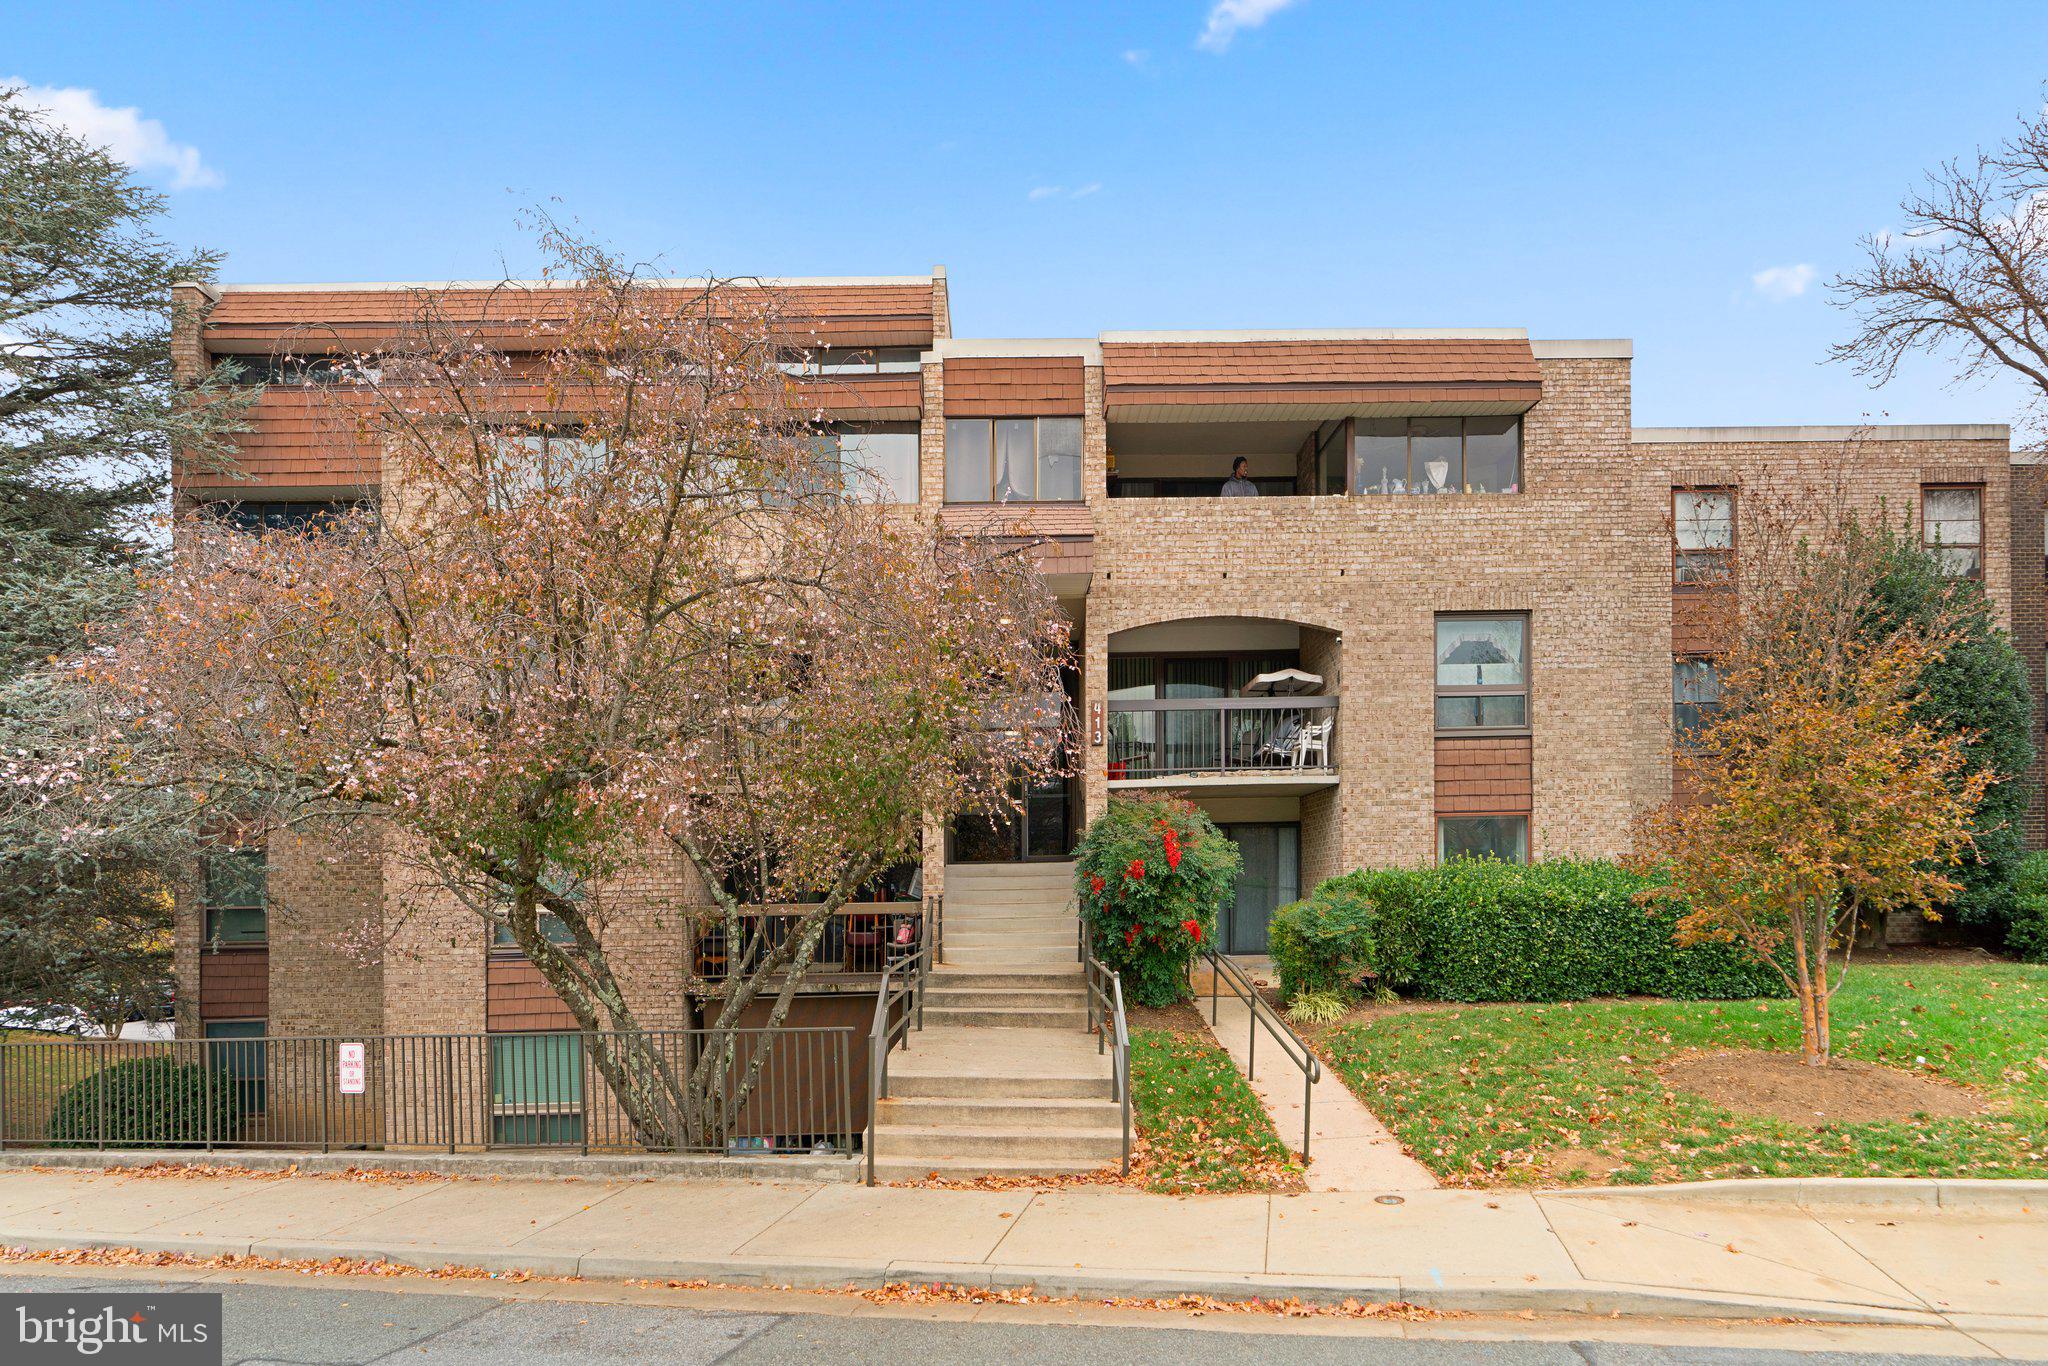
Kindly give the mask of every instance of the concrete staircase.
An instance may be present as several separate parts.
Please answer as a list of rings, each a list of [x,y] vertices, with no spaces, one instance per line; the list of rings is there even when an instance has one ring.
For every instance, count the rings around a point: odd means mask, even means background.
[[[1076,957],[1077,923],[1072,908],[1072,863],[954,865],[947,870],[943,953],[926,989],[925,1024],[890,1061],[890,1094],[877,1117],[877,1178],[887,1180],[1086,1172],[1117,1161],[1121,1152],[1121,1115],[1109,1060],[1087,1032],[1086,986]]]

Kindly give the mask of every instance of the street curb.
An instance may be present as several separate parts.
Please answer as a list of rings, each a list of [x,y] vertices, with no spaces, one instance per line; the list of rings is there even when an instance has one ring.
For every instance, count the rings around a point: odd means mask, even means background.
[[[865,1170],[854,1158],[795,1155],[779,1159],[697,1155],[600,1155],[477,1153],[446,1154],[360,1150],[324,1153],[271,1150],[42,1150],[11,1147],[0,1151],[0,1169],[142,1167],[165,1163],[201,1163],[262,1173],[294,1169],[303,1174],[339,1174],[355,1169],[476,1178],[627,1180],[751,1180],[843,1184],[857,1181]]]
[[[2015,1179],[1887,1178],[1758,1178],[1651,1185],[1545,1189],[1534,1192],[1544,1199],[1601,1200],[1666,1200],[1683,1203],[1808,1210],[1875,1208],[2019,1215],[2048,1214],[2048,1180]]]
[[[361,1259],[428,1271],[460,1266],[493,1273],[617,1280],[707,1282],[711,1284],[829,1291],[875,1289],[891,1284],[951,1284],[967,1289],[1022,1290],[1060,1299],[1166,1299],[1195,1294],[1225,1301],[1293,1299],[1318,1306],[1402,1301],[1447,1312],[1477,1314],[1523,1312],[1726,1319],[1800,1319],[1818,1322],[1928,1326],[1943,1321],[1933,1310],[1768,1297],[1589,1281],[1548,1285],[1474,1278],[1411,1284],[1396,1279],[1197,1272],[1140,1268],[1094,1271],[1072,1267],[730,1257],[708,1260],[524,1252],[503,1249],[280,1241],[253,1242],[133,1236],[17,1236],[0,1229],[0,1246],[47,1253],[90,1249],[180,1253],[198,1258],[247,1255],[278,1260]]]

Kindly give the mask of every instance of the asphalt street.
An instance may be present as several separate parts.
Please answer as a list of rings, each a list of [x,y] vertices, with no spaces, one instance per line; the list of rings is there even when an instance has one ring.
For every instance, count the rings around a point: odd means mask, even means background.
[[[204,1289],[224,1294],[225,1363],[418,1363],[422,1366],[550,1366],[554,1363],[818,1363],[1073,1363],[1077,1366],[1123,1363],[1384,1362],[1453,1366],[1480,1362],[1505,1366],[1680,1363],[1910,1363],[1926,1366],[1962,1358],[1710,1348],[1699,1343],[1665,1347],[1592,1341],[1407,1341],[1384,1337],[1332,1336],[1120,1326],[931,1321],[903,1315],[754,1312],[390,1290],[350,1283],[287,1285],[0,1274],[0,1294],[84,1290],[163,1293]]]

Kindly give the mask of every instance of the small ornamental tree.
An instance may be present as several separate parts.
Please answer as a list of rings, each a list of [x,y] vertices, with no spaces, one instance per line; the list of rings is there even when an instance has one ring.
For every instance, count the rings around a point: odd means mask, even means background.
[[[1194,955],[1213,940],[1217,908],[1233,893],[1242,862],[1238,849],[1201,810],[1182,798],[1116,797],[1084,833],[1076,852],[1076,889],[1079,904],[1090,928],[1096,956],[1123,977],[1127,1001],[1148,1006],[1166,1006],[1189,996],[1188,971]]]
[[[1011,786],[1058,772],[1060,679],[1071,628],[1027,558],[988,540],[946,537],[881,505],[871,477],[842,466],[817,397],[781,368],[815,325],[771,286],[743,281],[651,282],[605,250],[544,224],[551,278],[537,285],[504,284],[474,315],[429,292],[408,300],[409,322],[374,358],[339,357],[324,418],[345,458],[375,451],[383,474],[378,504],[308,528],[247,535],[198,519],[180,526],[181,553],[91,671],[114,711],[168,746],[160,777],[204,804],[233,798],[276,827],[366,827],[385,834],[389,926],[454,903],[474,913],[477,929],[524,955],[588,1037],[591,1061],[645,1147],[705,1147],[759,1082],[773,1039],[742,1024],[781,1025],[835,913],[888,867],[916,859],[926,824],[1007,807]],[[686,1069],[648,1031],[647,1014],[671,1003],[625,985],[652,932],[676,941],[717,929],[737,964],[703,1004],[704,1043]]]
[[[1886,567],[1882,546],[1840,502],[1810,491],[1778,496],[1745,487],[1736,612],[1721,665],[1722,699],[1714,716],[1675,756],[1676,789],[1688,795],[1649,815],[1639,832],[1636,862],[1667,877],[1640,896],[1684,901],[1675,936],[1681,942],[1742,941],[1779,971],[1800,1004],[1804,1061],[1824,1067],[1830,1054],[1829,1012],[1862,919],[1905,910],[1931,916],[1962,889],[1955,871],[1973,854],[1972,823],[1994,774],[1967,766],[1968,733],[1941,727],[1919,714],[1925,676],[1957,638],[1956,620],[1945,611],[1875,629],[1876,590]]]

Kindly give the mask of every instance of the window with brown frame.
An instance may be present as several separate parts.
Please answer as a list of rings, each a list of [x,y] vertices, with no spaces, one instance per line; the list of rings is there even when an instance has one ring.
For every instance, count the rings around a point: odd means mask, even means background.
[[[1520,732],[1528,729],[1528,615],[1447,613],[1437,615],[1435,626],[1435,713],[1438,732]]]
[[[1954,577],[1981,579],[1983,571],[1983,490],[1981,485],[1927,485],[1922,490],[1922,525],[1923,545],[1939,562],[1944,573]]]
[[[1727,584],[1732,578],[1735,543],[1734,492],[1728,489],[1684,488],[1672,492],[1673,550],[1673,581],[1675,585],[1710,586]]]
[[[1023,502],[1077,502],[1081,500],[1082,419],[1077,417],[948,418],[945,425],[945,498],[948,503]]]

